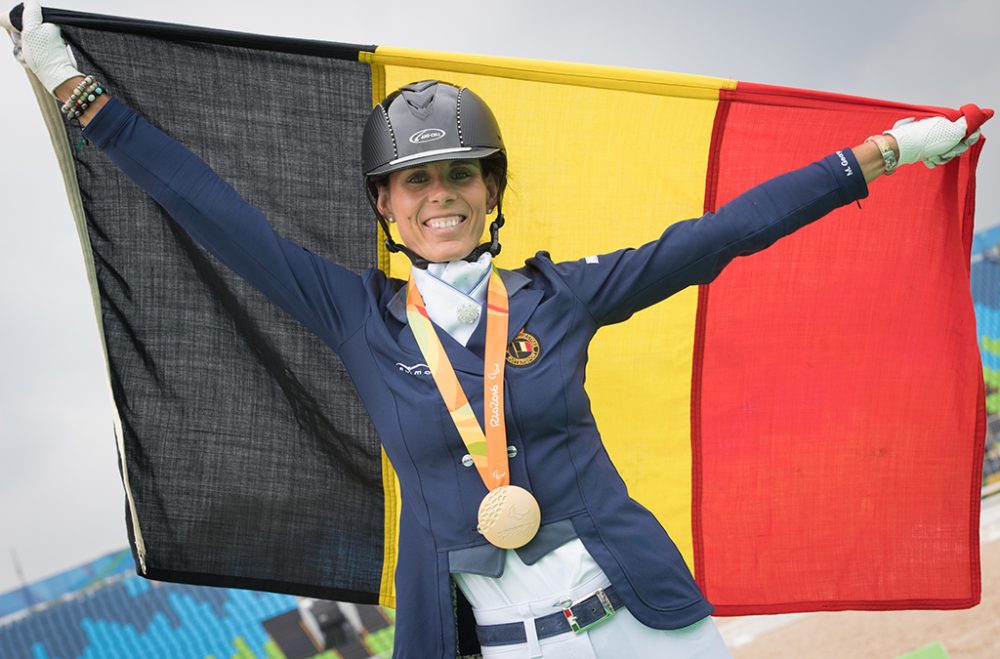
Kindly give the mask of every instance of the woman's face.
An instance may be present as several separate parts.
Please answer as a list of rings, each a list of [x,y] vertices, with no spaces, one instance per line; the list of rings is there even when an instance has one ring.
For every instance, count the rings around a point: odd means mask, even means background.
[[[493,177],[484,178],[479,160],[448,160],[419,165],[390,173],[387,182],[378,186],[377,207],[382,215],[397,223],[403,243],[409,248],[429,261],[436,262],[455,260],[466,256],[480,244],[487,214],[496,204],[498,186]]]

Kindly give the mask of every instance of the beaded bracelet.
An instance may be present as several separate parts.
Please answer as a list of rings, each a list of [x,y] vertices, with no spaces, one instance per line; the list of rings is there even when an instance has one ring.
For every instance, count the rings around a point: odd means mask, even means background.
[[[79,83],[70,97],[63,105],[61,109],[65,114],[75,101],[81,97],[85,89],[94,82],[93,76],[87,75],[81,83]]]
[[[61,107],[61,112],[67,120],[74,120],[79,118],[97,98],[105,93],[105,89],[100,83],[95,80],[93,76],[88,75],[75,89],[71,96]]]
[[[74,94],[64,105],[62,109],[64,115],[69,119],[73,119],[77,118],[95,101],[97,97],[104,94],[104,90],[99,83],[92,82],[85,88],[79,88]]]

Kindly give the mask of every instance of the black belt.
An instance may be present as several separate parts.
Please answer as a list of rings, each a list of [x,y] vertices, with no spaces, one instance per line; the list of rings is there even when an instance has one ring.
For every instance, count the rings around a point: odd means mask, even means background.
[[[624,603],[613,587],[598,590],[593,594],[564,608],[558,612],[535,618],[534,623],[538,639],[548,638],[572,631],[578,633],[582,632],[611,617]],[[477,625],[476,630],[480,644],[484,646],[498,646],[527,643],[527,638],[523,622],[489,625]]]

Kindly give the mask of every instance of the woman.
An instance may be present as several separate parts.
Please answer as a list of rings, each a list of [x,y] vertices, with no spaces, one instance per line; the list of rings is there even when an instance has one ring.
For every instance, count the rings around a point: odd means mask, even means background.
[[[587,347],[596,331],[693,284],[710,282],[734,257],[758,251],[837,207],[867,196],[867,183],[905,163],[941,164],[968,148],[964,123],[933,119],[904,124],[746,192],[710,216],[673,224],[659,239],[641,247],[567,263],[554,263],[542,252],[514,271],[496,270],[507,156],[492,112],[473,92],[435,81],[414,82],[388,97],[370,114],[363,141],[365,184],[380,223],[396,222],[404,244],[390,243],[414,263],[410,282],[395,281],[372,269],[358,276],[275,235],[263,217],[203,163],[76,71],[55,26],[43,24],[37,0],[24,4],[23,56],[27,65],[81,123],[86,136],[156,199],[190,235],[326,341],[343,358],[399,477],[403,494],[396,589],[398,594],[396,657],[454,657],[466,602],[472,607],[484,657],[729,656],[709,617],[712,607],[702,596],[673,543],[654,518],[630,498],[601,443],[583,386]],[[430,372],[401,378],[399,365],[428,363]],[[488,243],[479,244],[488,219],[495,210]]]

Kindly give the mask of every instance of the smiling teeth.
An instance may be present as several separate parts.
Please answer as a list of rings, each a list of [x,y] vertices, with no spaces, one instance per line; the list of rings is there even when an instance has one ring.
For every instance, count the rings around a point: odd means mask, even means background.
[[[458,225],[462,220],[462,216],[450,216],[448,217],[433,218],[425,222],[427,226],[435,229],[450,228]]]

